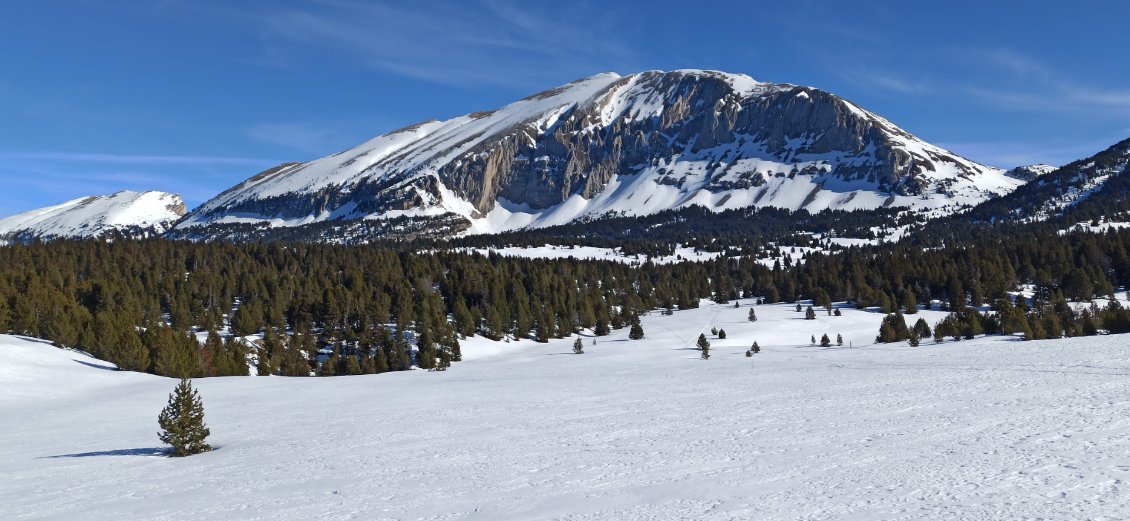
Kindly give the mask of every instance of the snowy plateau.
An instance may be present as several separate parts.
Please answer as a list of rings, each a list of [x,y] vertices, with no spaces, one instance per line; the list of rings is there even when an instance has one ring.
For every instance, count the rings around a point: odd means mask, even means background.
[[[999,336],[958,342],[873,345],[882,313],[843,307],[843,315],[806,320],[788,304],[756,305],[758,322],[746,321],[752,300],[742,300],[739,308],[703,301],[701,308],[641,317],[647,338],[630,342],[624,329],[597,341],[584,337],[584,355],[571,354],[572,338],[549,342],[465,340],[465,360],[443,374],[421,371],[332,378],[234,377],[197,380],[216,451],[187,458],[162,458],[155,420],[176,380],[113,369],[108,363],[30,339],[0,335],[0,519],[163,520],[589,520],[755,519],[759,520],[1130,519],[1130,358],[1126,335],[1025,342]],[[843,335],[844,347],[813,347],[810,337]],[[710,360],[701,360],[693,342],[704,331],[712,343]],[[746,358],[745,350],[756,340],[762,352]],[[918,315],[935,322],[944,314],[925,310]],[[714,326],[728,331],[724,341],[709,333]]]

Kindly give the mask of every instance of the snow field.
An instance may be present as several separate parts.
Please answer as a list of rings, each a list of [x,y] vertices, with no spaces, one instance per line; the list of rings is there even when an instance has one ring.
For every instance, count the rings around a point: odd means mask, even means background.
[[[445,373],[408,372],[356,377],[316,378],[244,377],[197,380],[217,451],[184,459],[157,458],[156,417],[176,381],[148,375],[107,371],[103,362],[14,336],[0,339],[0,519],[466,519],[470,520],[595,519],[1125,519],[1130,509],[1122,481],[1130,477],[1130,364],[1125,335],[1027,343],[1001,337],[920,346],[871,345],[883,315],[854,309],[808,322],[788,304],[755,306],[759,321],[747,322],[749,300],[739,308],[705,302],[699,309],[641,318],[647,339],[628,342],[626,329],[585,344],[586,355],[571,355],[572,338],[550,342],[466,340],[466,359]],[[807,339],[840,332],[855,348],[813,348]],[[710,337],[712,358],[704,362],[691,346],[701,331]],[[762,353],[746,359],[743,352],[756,339]],[[712,326],[726,329],[726,341],[709,335]],[[944,314],[922,312],[931,324]]]

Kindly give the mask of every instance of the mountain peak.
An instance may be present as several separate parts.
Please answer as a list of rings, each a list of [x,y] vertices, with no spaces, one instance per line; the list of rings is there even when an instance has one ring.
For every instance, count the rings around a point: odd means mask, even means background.
[[[33,240],[96,238],[112,233],[119,233],[132,237],[146,237],[158,235],[171,228],[174,223],[187,213],[184,203],[179,195],[153,191],[144,192],[120,191],[111,195],[82,197],[56,205],[29,211],[0,220],[0,241],[27,242]]]
[[[196,209],[177,228],[186,236],[223,236],[225,228],[253,235],[273,235],[272,230],[335,223],[389,231],[392,220],[444,221],[439,233],[484,232],[557,224],[607,214],[639,215],[697,204],[716,210],[754,206],[812,210],[906,206],[950,213],[1015,188],[1022,182],[922,141],[888,121],[830,93],[815,88],[760,82],[746,75],[694,69],[649,71],[622,76],[612,73],[598,74],[527,97],[499,108],[442,121],[429,121],[378,137],[352,149],[310,162],[283,166],[256,175]]]

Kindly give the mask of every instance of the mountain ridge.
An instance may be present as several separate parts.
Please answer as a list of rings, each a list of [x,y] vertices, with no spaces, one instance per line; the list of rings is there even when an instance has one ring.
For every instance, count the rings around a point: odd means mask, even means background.
[[[311,228],[320,240],[361,240],[391,236],[485,233],[558,224],[605,215],[642,215],[696,204],[714,209],[773,206],[792,210],[855,209],[902,206],[948,214],[1013,190],[1024,182],[924,142],[885,119],[832,94],[809,87],[759,82],[747,76],[713,71],[683,70],[670,72],[651,71],[624,76],[606,72],[530,96],[500,108],[441,121],[429,120],[380,136],[361,145],[314,161],[284,164],[251,177],[193,210],[171,233],[175,238],[269,238],[281,228]]]
[[[135,238],[161,236],[187,213],[184,202],[179,195],[155,191],[140,192],[120,191],[110,195],[82,197],[54,205],[21,213],[0,220],[0,242],[29,242],[37,240],[99,238],[112,234]]]

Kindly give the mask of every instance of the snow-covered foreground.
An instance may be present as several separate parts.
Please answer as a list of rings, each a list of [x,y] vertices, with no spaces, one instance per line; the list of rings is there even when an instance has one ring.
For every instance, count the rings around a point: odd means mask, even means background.
[[[642,320],[648,339],[632,342],[620,330],[573,356],[568,338],[545,345],[466,341],[467,360],[446,373],[411,372],[359,377],[291,379],[270,376],[197,380],[217,451],[184,459],[159,458],[156,417],[176,382],[170,379],[106,370],[102,362],[32,341],[0,336],[0,519],[296,519],[459,519],[490,520],[581,519],[1124,519],[1130,516],[1130,496],[1122,482],[1130,477],[1130,337],[1118,336],[1027,343],[1004,339],[880,346],[870,345],[882,315],[854,310],[808,322],[785,305],[755,307],[760,321],[747,323],[748,301],[740,309],[716,305]],[[704,362],[690,346],[701,329],[726,328],[727,340],[711,339],[713,357]],[[818,348],[807,341],[823,332],[843,334],[856,348]],[[743,351],[757,339],[762,353],[747,359]]]

